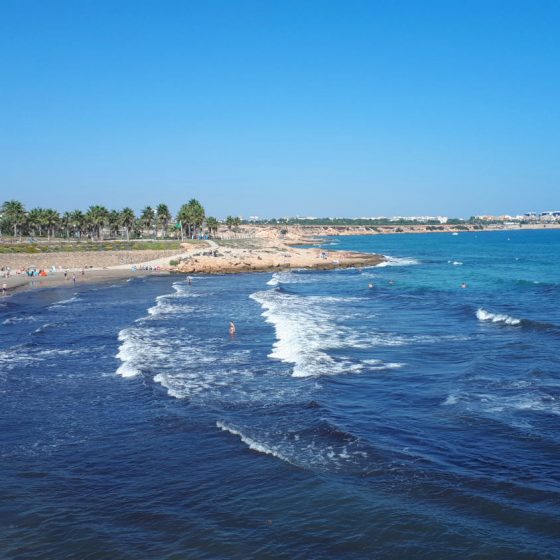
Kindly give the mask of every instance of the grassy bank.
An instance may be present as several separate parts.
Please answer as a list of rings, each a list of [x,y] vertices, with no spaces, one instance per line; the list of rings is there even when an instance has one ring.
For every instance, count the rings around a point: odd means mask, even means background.
[[[82,241],[58,241],[29,243],[24,241],[20,242],[0,243],[0,254],[15,254],[19,253],[30,254],[81,252],[131,251],[150,250],[156,251],[181,250],[181,241],[172,240],[170,241],[106,241],[102,242]]]

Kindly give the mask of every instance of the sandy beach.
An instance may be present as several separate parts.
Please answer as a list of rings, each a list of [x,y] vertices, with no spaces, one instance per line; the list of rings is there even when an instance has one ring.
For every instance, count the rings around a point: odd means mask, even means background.
[[[307,248],[301,246],[318,243],[319,239],[326,236],[369,235],[411,233],[465,233],[479,230],[470,224],[467,229],[458,230],[455,225],[429,226],[424,225],[406,226],[287,226],[243,225],[231,230],[222,226],[218,232],[219,239],[194,241],[190,240],[181,245],[181,250],[160,250],[64,252],[32,254],[18,253],[0,255],[0,267],[9,267],[11,271],[10,277],[6,278],[0,272],[0,285],[6,284],[6,293],[15,289],[63,286],[73,286],[72,275],[76,274],[76,285],[149,275],[174,274],[231,274],[245,272],[260,272],[303,268],[322,269],[374,266],[383,261],[382,255],[344,251],[331,251],[320,248]],[[483,231],[495,231],[527,229],[555,229],[558,224],[525,224],[521,226],[485,226]],[[47,276],[39,277],[29,277],[23,272],[30,267],[48,271]],[[54,266],[57,272],[50,272]],[[64,277],[65,270],[69,273]]]
[[[189,274],[231,274],[245,272],[259,272],[303,268],[324,269],[345,268],[357,266],[375,266],[384,260],[380,255],[342,251],[328,251],[323,249],[295,247],[292,243],[309,241],[308,237],[290,237],[289,242],[271,237],[221,240],[207,240],[182,244],[182,251],[109,251],[102,253],[92,252],[44,253],[40,255],[16,254],[4,254],[0,256],[0,266],[10,268],[10,276],[6,278],[0,272],[0,284],[5,284],[8,293],[16,289],[31,289],[66,286],[73,287],[89,283],[120,280],[148,275]],[[28,276],[25,271],[30,267],[45,270],[46,276]],[[52,266],[57,270],[52,272]]]

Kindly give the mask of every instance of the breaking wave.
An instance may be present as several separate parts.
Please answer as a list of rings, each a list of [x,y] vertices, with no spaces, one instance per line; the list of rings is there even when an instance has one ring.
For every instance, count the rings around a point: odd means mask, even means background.
[[[267,446],[245,435],[239,430],[221,421],[217,421],[215,425],[223,431],[239,437],[241,441],[247,445],[251,449],[260,453],[271,455],[284,461],[291,464],[294,464],[289,458],[285,456],[276,448]]]
[[[385,260],[377,265],[375,266],[379,268],[391,266],[406,266],[415,265],[419,264],[419,261],[413,258],[401,257],[397,257],[385,256]]]
[[[506,314],[498,314],[492,313],[483,309],[484,308],[479,308],[476,313],[477,319],[481,321],[497,323],[501,323],[514,326],[520,324],[521,320],[512,317]]]
[[[349,358],[340,355],[334,356],[333,351],[356,348],[371,348],[378,345],[398,345],[402,343],[387,336],[356,332],[340,324],[339,319],[345,317],[333,304],[360,299],[351,297],[315,296],[301,296],[284,292],[279,288],[255,293],[249,296],[263,307],[262,317],[275,328],[276,339],[269,357],[294,365],[292,372],[292,377],[316,377],[326,375],[336,375],[361,372],[366,365],[370,369],[395,369],[395,364],[388,365],[376,359],[374,364]]]

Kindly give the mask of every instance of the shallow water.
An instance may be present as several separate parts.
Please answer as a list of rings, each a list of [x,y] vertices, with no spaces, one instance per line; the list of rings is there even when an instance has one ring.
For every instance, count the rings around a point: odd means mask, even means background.
[[[0,397],[2,401],[0,447],[0,556],[15,558],[551,558],[560,557],[560,377],[557,358],[560,344],[560,231],[338,237],[336,247],[391,254],[388,266],[357,270],[195,277],[190,286],[179,278],[136,279],[127,283],[74,290],[53,289],[24,293],[0,301]],[[229,320],[235,320],[238,334],[232,340],[227,333]]]

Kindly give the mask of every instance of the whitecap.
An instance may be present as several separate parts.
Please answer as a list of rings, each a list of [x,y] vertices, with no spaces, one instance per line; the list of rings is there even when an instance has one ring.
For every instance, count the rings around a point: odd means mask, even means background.
[[[285,456],[274,447],[267,446],[245,435],[239,430],[221,421],[217,421],[216,426],[222,430],[236,436],[252,450],[265,454],[273,456],[291,464],[294,464],[289,458]]]
[[[46,323],[34,330],[34,334],[38,334],[43,332],[50,328],[55,326],[55,324],[53,323]]]
[[[37,321],[37,318],[33,316],[15,316],[17,317],[13,317],[5,319],[2,323],[3,325],[7,325],[20,323],[25,322],[33,322]]]
[[[49,309],[54,309],[65,306],[65,305],[77,302],[82,301],[78,296],[73,296],[73,297],[63,300],[61,300],[52,305],[47,308]]]
[[[453,405],[457,403],[459,399],[457,395],[453,394],[450,394],[442,404],[445,406],[448,406]]]
[[[365,359],[367,360],[362,360],[362,364],[366,364],[369,370],[378,371],[397,369],[401,368],[406,364],[398,362],[388,362],[386,363],[381,360],[373,359]]]
[[[413,258],[405,257],[393,257],[385,255],[385,260],[377,265],[375,266],[378,268],[392,266],[406,266],[415,265],[419,264],[419,261]]]
[[[276,289],[253,293],[250,297],[261,305],[263,309],[262,315],[266,321],[274,326],[276,339],[269,357],[293,364],[292,376],[297,377],[307,377],[353,373],[363,370],[363,365],[344,357],[333,357],[328,350],[360,347],[362,345],[369,348],[373,343],[368,335],[356,333],[352,330],[339,324],[341,318],[345,317],[334,304],[362,299],[351,296],[346,297],[326,296],[300,296],[281,292]]]
[[[481,321],[491,322],[496,323],[502,323],[513,326],[518,325],[522,322],[521,321],[506,314],[498,314],[492,313],[483,309],[484,308],[479,308],[476,313],[477,319]]]

